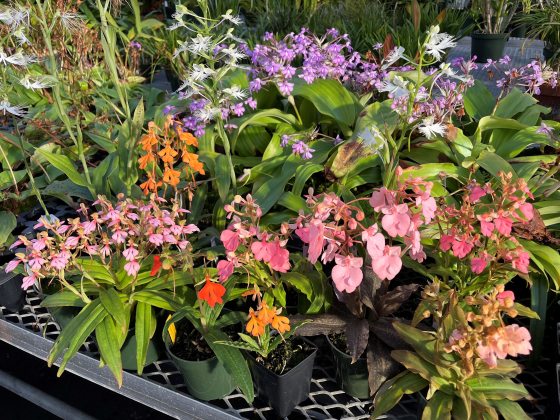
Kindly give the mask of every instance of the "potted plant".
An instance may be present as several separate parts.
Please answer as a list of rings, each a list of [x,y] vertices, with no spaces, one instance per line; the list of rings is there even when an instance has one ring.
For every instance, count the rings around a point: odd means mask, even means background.
[[[311,342],[300,337],[292,337],[302,323],[292,326],[288,318],[281,315],[282,309],[272,306],[263,299],[259,292],[252,295],[258,299],[258,305],[256,309],[250,308],[248,321],[245,329],[251,335],[239,333],[240,340],[236,341],[228,340],[220,343],[233,347],[246,350],[258,395],[271,406],[279,417],[286,417],[292,412],[295,406],[306,399],[309,393],[313,367],[317,349]]]
[[[16,270],[23,262],[26,275],[22,279],[24,290],[42,279],[51,278],[61,286],[60,290],[44,299],[42,304],[48,308],[69,307],[79,308],[79,313],[68,322],[53,346],[48,359],[50,366],[63,354],[58,374],[62,373],[67,363],[93,332],[103,360],[121,386],[122,368],[131,364],[141,373],[148,360],[150,342],[157,327],[157,313],[161,311],[174,311],[181,307],[183,298],[176,291],[192,279],[184,270],[192,268],[193,256],[190,235],[199,230],[195,225],[189,224],[181,217],[184,211],[174,203],[169,210],[163,207],[165,200],[152,196],[150,201],[134,201],[122,198],[114,204],[101,196],[95,203],[101,210],[90,214],[83,204],[80,212],[82,218],[70,219],[66,222],[46,217],[41,218],[36,228],[45,228],[30,240],[21,235],[16,243],[25,246],[25,252],[17,253],[8,271]],[[135,351],[131,351],[132,361],[122,360],[126,353],[120,354],[123,347],[135,341]]]
[[[234,289],[235,277],[222,284],[211,279],[211,272],[214,278],[217,270],[203,267],[195,269],[195,277],[204,270],[204,279],[201,285],[193,285],[197,290],[195,300],[191,299],[169,319],[164,330],[164,342],[168,353],[182,374],[189,393],[200,400],[211,400],[218,399],[230,394],[238,386],[250,403],[254,397],[253,381],[246,361],[238,349],[224,346],[221,342],[235,336],[238,330],[234,326],[245,320],[245,313],[225,310],[224,306],[228,301],[238,298],[240,294],[238,290]]]
[[[25,303],[25,291],[22,287],[23,274],[16,273],[10,270],[10,266],[8,261],[14,259],[14,254],[11,252],[5,252],[0,255],[0,281],[0,306],[3,306],[11,312],[17,312],[22,309]]]
[[[477,57],[477,61],[481,62],[485,62],[489,59],[496,60],[503,56],[505,45],[509,34],[506,32],[509,25],[518,9],[519,5],[523,3],[524,9],[528,8],[531,3],[526,0],[474,0],[472,3],[472,11],[479,19],[479,31],[474,31],[471,35],[471,55]]]

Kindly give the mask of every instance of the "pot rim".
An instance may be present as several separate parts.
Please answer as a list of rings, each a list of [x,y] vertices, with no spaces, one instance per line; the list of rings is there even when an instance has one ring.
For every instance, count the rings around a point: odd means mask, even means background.
[[[214,359],[218,360],[217,356],[215,354],[210,358],[203,360],[190,360],[184,359],[178,356],[172,352],[169,345],[170,339],[168,331],[165,331],[164,336],[164,344],[167,352],[173,357],[183,362],[186,362],[194,364],[199,364],[208,363],[214,360]]]
[[[471,38],[482,39],[494,40],[495,39],[504,39],[509,38],[510,34],[509,32],[501,33],[487,33],[479,31],[473,31],[471,34]]]
[[[326,339],[330,346],[340,354],[349,358],[352,358],[352,356],[342,351],[337,347],[332,342],[329,338],[328,335],[325,335]],[[361,360],[366,360],[366,357],[362,356],[360,356],[355,363],[356,363]]]
[[[23,275],[15,272],[5,273],[3,269],[0,273],[0,286],[2,286],[4,285],[11,280],[18,277],[23,277]]]
[[[316,356],[317,350],[318,352],[318,347],[312,342],[308,339],[302,336],[296,336],[295,338],[301,339],[309,345],[313,347],[313,351],[304,359],[295,366],[283,374],[279,375],[271,371],[256,360],[252,353],[253,352],[245,351],[245,352],[248,357],[250,357],[255,364],[265,370],[272,375],[278,378],[288,377],[295,369],[301,365],[309,359]]]

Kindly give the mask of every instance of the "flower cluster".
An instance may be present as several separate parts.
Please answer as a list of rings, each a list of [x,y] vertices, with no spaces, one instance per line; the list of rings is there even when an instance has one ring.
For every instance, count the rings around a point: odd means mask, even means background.
[[[364,246],[371,261],[373,272],[382,280],[392,280],[402,269],[402,256],[407,252],[411,258],[420,262],[426,258],[421,242],[420,227],[431,222],[436,212],[436,203],[431,194],[432,184],[417,178],[398,183],[397,190],[389,190],[384,187],[374,191],[368,202],[372,209],[375,218],[380,219],[381,227],[376,222],[370,225],[364,224],[365,216],[363,209],[352,202],[344,203],[336,194],[332,193],[315,196],[311,192],[307,201],[311,211],[310,215],[301,215],[295,223],[296,234],[308,245],[307,258],[313,264],[320,258],[324,264],[335,260],[335,265],[332,271],[332,278],[337,290],[353,293],[363,280],[363,258],[358,256],[357,246]],[[404,243],[405,248],[392,242],[398,239]],[[402,178],[403,172],[399,167],[397,175]]]
[[[277,309],[276,307],[269,307],[264,300],[259,303],[256,311],[250,307],[248,321],[246,327],[246,331],[255,337],[259,337],[263,335],[267,326],[271,327],[279,333],[283,334],[291,329],[288,317],[280,316],[282,308]]]
[[[141,147],[144,153],[138,160],[139,168],[146,171],[147,180],[139,186],[146,195],[157,192],[159,188],[164,184],[176,189],[184,172],[186,179],[191,179],[193,184],[195,174],[205,175],[203,165],[198,159],[198,155],[192,152],[192,147],[198,147],[198,140],[190,133],[183,130],[180,123],[173,120],[172,116],[168,115],[162,130],[152,122],[148,123],[148,133],[143,136],[140,141]],[[182,167],[175,166],[182,163]]]
[[[499,284],[490,294],[481,296],[470,296],[465,299],[471,310],[466,315],[466,325],[454,330],[450,336],[446,348],[446,352],[455,352],[460,355],[466,367],[472,372],[474,368],[475,351],[479,358],[492,368],[496,367],[498,359],[504,359],[508,356],[528,355],[532,349],[530,333],[525,327],[521,327],[517,324],[505,325],[502,319],[504,313],[513,319],[518,313],[514,306],[515,297],[513,292],[504,290],[504,286]]]
[[[12,271],[22,262],[25,266],[25,275],[22,287],[26,289],[32,286],[36,280],[47,277],[57,277],[64,279],[64,271],[75,270],[81,271],[81,258],[94,258],[114,270],[120,269],[121,262],[126,273],[134,277],[139,273],[141,266],[150,261],[149,257],[153,256],[151,275],[157,275],[160,270],[169,270],[181,264],[193,265],[188,251],[191,247],[189,235],[199,230],[197,226],[185,222],[181,217],[186,212],[175,203],[169,211],[161,206],[166,200],[154,196],[149,202],[137,201],[121,198],[115,205],[102,196],[93,204],[101,206],[101,210],[90,214],[83,204],[80,210],[81,217],[61,221],[48,216],[41,217],[34,229],[41,229],[33,240],[21,235],[12,247],[25,246],[25,252],[17,253],[16,258],[7,264],[6,272]]]
[[[255,278],[261,278],[256,262],[263,263],[273,272],[286,273],[290,268],[289,251],[285,248],[289,231],[288,226],[282,225],[279,233],[263,231],[259,226],[259,222],[262,212],[260,208],[249,194],[245,199],[237,195],[230,205],[226,205],[225,209],[232,221],[226,230],[222,231],[220,238],[226,250],[226,259],[218,262],[217,267],[221,282],[227,280],[233,273],[236,268],[242,268]]]
[[[559,78],[558,72],[541,62],[536,60],[531,61],[530,63],[519,67],[511,67],[511,58],[507,55],[496,61],[489,58],[483,68],[487,70],[489,78],[493,79],[498,72],[499,76],[495,84],[502,90],[502,95],[509,92],[512,88],[517,87],[524,89],[527,93],[540,95],[542,85],[549,84],[553,89],[557,86]]]
[[[514,180],[512,175],[501,172],[498,177],[500,182],[499,191],[495,191],[490,183],[483,185],[473,181],[466,187],[461,206],[457,208],[453,206],[443,206],[437,214],[437,221],[442,232],[439,247],[443,252],[451,251],[455,257],[460,259],[469,258],[472,272],[478,275],[484,272],[488,267],[490,271],[502,262],[510,263],[515,271],[527,274],[529,263],[529,255],[512,234],[512,228],[515,223],[525,223],[533,218],[533,206],[525,200],[532,197],[525,180],[521,178]]]

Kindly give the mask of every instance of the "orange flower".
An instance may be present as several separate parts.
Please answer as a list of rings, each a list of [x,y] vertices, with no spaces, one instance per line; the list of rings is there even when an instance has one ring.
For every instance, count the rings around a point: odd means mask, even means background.
[[[204,176],[205,172],[203,168],[203,164],[198,160],[198,155],[193,153],[189,153],[188,151],[184,150],[183,149],[182,158],[183,162],[184,162],[195,172],[197,172]]]
[[[289,319],[286,317],[276,315],[273,320],[271,324],[273,328],[277,330],[280,334],[282,334],[287,331],[290,331],[291,328],[289,323]]]
[[[250,309],[249,316],[249,320],[246,326],[246,331],[250,333],[252,335],[256,337],[260,336],[265,333],[264,332],[264,325],[261,324],[258,318],[258,312],[255,312],[251,307]]]
[[[157,137],[154,132],[150,129],[149,133],[143,136],[140,141],[141,146],[144,151],[151,151],[153,146],[157,145],[158,141]]]
[[[174,187],[180,182],[180,172],[172,169],[172,168],[167,167],[164,171],[163,176],[163,182]]]
[[[146,168],[149,163],[155,162],[154,154],[150,153],[143,156],[138,159],[139,164],[139,168],[143,170],[144,169]]]
[[[180,140],[184,142],[188,145],[198,147],[198,140],[191,133],[183,131],[181,127],[177,127],[177,132]]]
[[[276,308],[272,307],[273,308],[269,308],[265,301],[262,303],[262,307],[258,312],[258,319],[261,324],[266,325],[270,324],[273,320],[276,315]]]
[[[223,302],[222,298],[226,291],[224,286],[216,282],[212,282],[209,276],[206,276],[206,282],[203,288],[199,291],[197,295],[199,299],[206,301],[210,307],[214,307],[216,303],[222,304]]]
[[[174,158],[178,155],[178,152],[173,149],[169,141],[165,141],[165,148],[158,152],[158,154],[163,162],[172,164],[174,162]]]
[[[150,274],[151,276],[155,276],[159,271],[162,266],[161,260],[159,255],[155,255],[153,265]]]
[[[157,188],[162,185],[162,182],[158,182],[156,183],[152,177],[149,177],[145,182],[140,185],[140,187],[143,191],[145,195],[147,195],[151,192],[153,192],[157,191]]]

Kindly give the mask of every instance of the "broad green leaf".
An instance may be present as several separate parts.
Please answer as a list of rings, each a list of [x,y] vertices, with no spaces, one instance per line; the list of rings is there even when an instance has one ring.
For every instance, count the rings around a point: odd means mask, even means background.
[[[279,200],[278,199],[278,204],[281,205],[297,214],[300,210],[309,211],[305,200],[301,196],[297,196],[293,193],[288,191],[283,193]]]
[[[247,319],[247,313],[239,311],[233,311],[227,312],[223,311],[217,320],[214,324],[214,327],[221,330],[225,327],[245,322]]]
[[[423,412],[422,416],[422,420],[446,420],[451,419],[451,411],[453,407],[453,396],[446,394],[442,392],[436,392],[428,402]]]
[[[348,127],[353,125],[356,118],[356,101],[352,94],[338,81],[333,79],[316,79],[312,84],[308,84],[302,79],[296,79],[292,94],[294,97],[301,96],[312,102],[319,112],[323,114],[331,117],[338,122]]]
[[[400,120],[399,116],[391,107],[391,100],[386,100],[382,102],[375,102],[364,108],[357,119],[353,137],[355,138],[361,131],[369,128],[373,125],[383,133],[391,134],[397,126]]]
[[[537,100],[532,95],[521,92],[518,88],[513,88],[505,97],[498,101],[494,115],[500,117],[507,118],[511,118],[524,111],[529,107],[537,103]]]
[[[475,80],[474,85],[464,92],[464,103],[465,109],[469,116],[476,120],[480,120],[484,117],[492,114],[496,101],[494,97],[484,83],[478,80]]]
[[[397,361],[407,368],[410,371],[420,375],[425,379],[432,382],[435,377],[440,376],[438,372],[433,363],[428,362],[419,356],[415,353],[407,350],[395,350],[391,352],[391,356]]]
[[[472,391],[483,393],[488,400],[503,400],[501,399],[517,400],[528,397],[529,393],[522,384],[514,383],[511,379],[499,378],[475,377],[466,381],[466,384],[470,387]]]
[[[83,271],[84,276],[98,283],[115,284],[115,277],[108,268],[98,261],[89,257],[82,257],[77,259],[77,262]]]
[[[8,239],[11,233],[15,228],[17,224],[16,218],[12,212],[6,211],[0,211],[0,246],[2,246]]]
[[[516,180],[517,175],[512,167],[508,162],[498,155],[494,153],[486,151],[483,151],[479,156],[476,161],[479,165],[495,177],[497,177],[500,172],[506,173],[511,173]]]
[[[411,177],[419,177],[426,180],[440,180],[442,174],[450,177],[459,179],[468,177],[468,171],[452,163],[429,163],[416,166],[409,167],[404,170],[402,176],[400,177],[401,181],[406,180]]]
[[[102,304],[106,310],[111,316],[115,321],[118,327],[124,332],[127,328],[128,323],[127,321],[125,308],[120,296],[115,289],[111,288],[101,289],[99,293],[99,297]]]
[[[552,248],[535,242],[519,239],[519,241],[523,247],[531,254],[531,261],[536,264],[544,274],[551,279],[555,286],[556,290],[560,290],[560,254]]]
[[[84,176],[79,173],[75,168],[71,160],[67,156],[53,153],[47,151],[42,149],[37,149],[37,153],[43,157],[52,165],[64,173],[71,181],[80,186],[88,187],[88,184]]]
[[[68,306],[73,307],[82,307],[86,305],[81,298],[74,293],[70,291],[66,290],[61,290],[53,294],[47,295],[41,302],[41,306],[46,307],[64,307]]]
[[[525,150],[530,144],[548,144],[550,141],[547,136],[536,132],[539,127],[529,127],[519,131],[513,136],[498,144],[491,142],[495,149],[495,153],[505,159],[509,159],[515,157]]]
[[[404,394],[412,394],[421,390],[427,386],[428,382],[420,376],[408,371],[404,371],[384,383],[375,396],[373,403],[375,409],[372,415],[373,419],[379,418],[383,414],[395,407],[401,399]]]
[[[180,307],[180,303],[172,297],[171,293],[167,293],[163,291],[149,290],[144,290],[133,293],[131,296],[131,299],[156,307],[167,310],[171,311],[175,311]]]
[[[304,188],[307,182],[312,175],[316,173],[320,172],[324,170],[324,166],[316,163],[308,162],[298,167],[296,171],[294,184],[292,188],[292,193],[297,196],[301,196]]]
[[[502,399],[500,400],[493,400],[489,403],[499,411],[499,413],[503,416],[504,420],[529,420],[532,418],[527,415],[520,405],[518,403],[511,401],[507,399]]]
[[[119,336],[117,332],[117,328],[114,321],[110,316],[106,316],[96,329],[96,341],[99,348],[102,359],[114,375],[117,381],[119,387],[121,387],[123,378],[122,363],[119,342]]]

